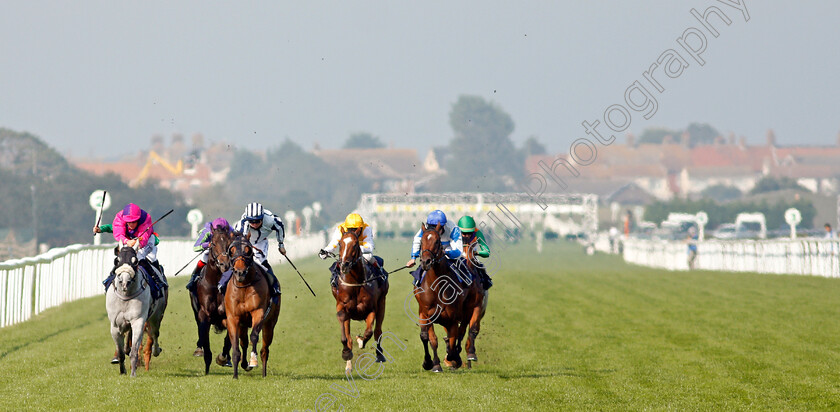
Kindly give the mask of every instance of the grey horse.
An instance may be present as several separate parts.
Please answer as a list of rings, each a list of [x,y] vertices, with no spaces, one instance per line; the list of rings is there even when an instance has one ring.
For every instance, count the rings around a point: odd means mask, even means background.
[[[153,341],[155,357],[159,354],[160,350],[157,340],[162,313],[166,305],[166,299],[153,300],[149,286],[146,281],[139,273],[137,253],[137,248],[121,245],[115,248],[115,276],[113,284],[106,292],[106,308],[109,318],[111,334],[116,346],[120,367],[120,374],[126,374],[124,362],[125,358],[124,340],[127,333],[131,340],[131,376],[135,378],[145,323],[149,320],[150,337]]]

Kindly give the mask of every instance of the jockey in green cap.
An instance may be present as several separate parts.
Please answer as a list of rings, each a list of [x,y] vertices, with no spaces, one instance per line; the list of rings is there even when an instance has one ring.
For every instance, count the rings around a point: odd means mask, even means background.
[[[464,216],[457,222],[457,226],[453,232],[452,241],[452,249],[463,252],[465,248],[470,251],[465,257],[462,253],[462,257],[473,260],[475,256],[486,258],[490,257],[490,251],[483,234],[476,226],[475,220],[470,216]],[[481,279],[484,289],[488,289],[492,286],[492,282],[483,265],[474,260],[476,269]]]

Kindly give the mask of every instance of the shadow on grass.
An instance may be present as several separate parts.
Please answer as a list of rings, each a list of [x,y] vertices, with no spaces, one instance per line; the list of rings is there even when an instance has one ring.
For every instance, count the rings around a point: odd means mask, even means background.
[[[49,339],[67,332],[78,329],[83,328],[96,322],[100,322],[108,316],[104,314],[99,317],[86,322],[69,326],[55,331],[46,335],[37,337],[30,341],[10,348],[6,351],[0,354],[0,360],[13,353],[36,343],[42,343]]]

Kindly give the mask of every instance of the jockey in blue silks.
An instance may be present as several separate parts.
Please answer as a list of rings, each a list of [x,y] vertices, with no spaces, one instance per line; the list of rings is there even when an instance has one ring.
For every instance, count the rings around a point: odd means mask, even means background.
[[[445,256],[450,260],[456,259],[461,255],[461,251],[457,249],[453,249],[451,244],[452,240],[452,236],[456,233],[457,228],[453,222],[448,221],[443,211],[439,210],[435,210],[427,216],[426,223],[429,227],[441,226],[441,245],[444,251]],[[420,255],[420,248],[423,230],[419,230],[416,234],[413,241],[410,259],[406,264],[406,267],[413,267]],[[419,268],[411,273],[414,278],[414,285],[419,286],[424,271]]]

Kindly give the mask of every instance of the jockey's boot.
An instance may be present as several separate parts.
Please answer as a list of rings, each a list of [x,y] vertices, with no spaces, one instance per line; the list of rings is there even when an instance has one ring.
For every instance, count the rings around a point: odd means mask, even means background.
[[[376,270],[372,272],[379,282],[380,283],[384,283],[385,280],[387,280],[388,274],[384,267],[384,262],[380,256],[374,256],[374,260],[371,263],[372,267]]]
[[[154,261],[149,263],[159,272],[154,274],[155,280],[162,289],[168,289],[168,282],[166,279],[162,265],[158,261]]]
[[[338,287],[339,271],[338,267],[337,262],[333,262],[329,269],[331,274],[330,284],[334,289]]]
[[[487,290],[493,286],[492,281],[488,274],[483,269],[479,272],[481,273],[481,277],[484,290]]]
[[[205,266],[204,262],[199,261],[199,262],[196,267],[193,271],[190,279],[186,286],[186,290],[187,289],[194,292],[194,288],[197,281],[202,268]]]
[[[106,293],[108,288],[111,285],[115,277],[115,272],[112,270],[106,278],[102,283],[105,288]]]
[[[270,294],[272,302],[275,304],[279,302],[279,298],[281,294],[281,291],[278,279],[276,277],[272,272],[268,272],[270,288]]]
[[[419,287],[422,277],[423,270],[421,268],[417,268],[416,270],[410,272],[413,277],[413,284],[415,287]]]

